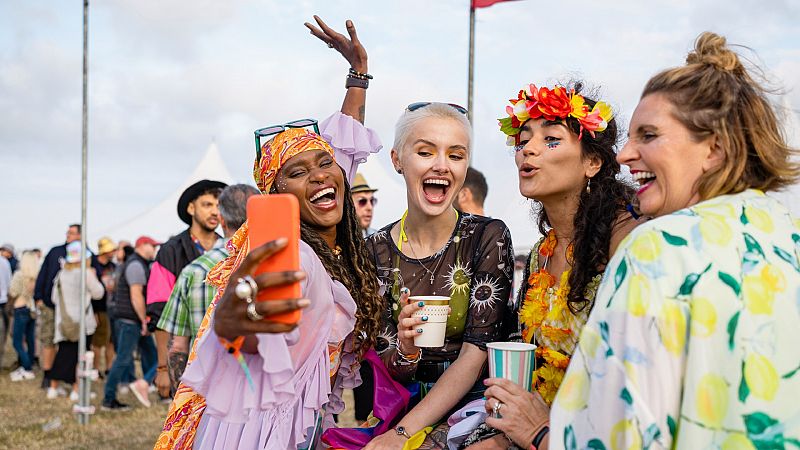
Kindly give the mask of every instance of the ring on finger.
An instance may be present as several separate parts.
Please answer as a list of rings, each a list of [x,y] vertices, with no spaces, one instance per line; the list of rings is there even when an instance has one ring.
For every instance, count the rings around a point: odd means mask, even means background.
[[[250,275],[246,275],[238,280],[237,284],[235,288],[235,293],[237,297],[243,300],[250,302],[256,296],[258,292],[258,288],[257,284],[254,279]]]
[[[493,407],[492,409],[494,418],[500,418],[500,411],[503,405],[503,403],[499,401],[497,401]]]
[[[248,303],[247,308],[247,315],[250,320],[255,321],[261,321],[264,317],[264,316],[258,313],[256,309],[256,303],[252,301]]]
[[[333,43],[328,43],[328,47],[330,48],[334,48],[334,47]]]

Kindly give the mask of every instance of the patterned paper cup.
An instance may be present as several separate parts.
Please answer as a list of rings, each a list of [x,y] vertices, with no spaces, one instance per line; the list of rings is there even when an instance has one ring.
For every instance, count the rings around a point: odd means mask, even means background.
[[[449,305],[450,297],[442,296],[414,296],[409,298],[410,303],[424,302],[425,306],[414,313],[413,317],[420,317],[427,316],[428,320],[419,326],[424,332],[418,335],[414,338],[414,342],[417,347],[435,348],[444,346],[447,321],[449,314]]]
[[[532,374],[534,369],[535,353],[536,346],[532,344],[515,342],[493,342],[487,344],[490,377],[504,378],[513,381],[529,391],[532,389]]]

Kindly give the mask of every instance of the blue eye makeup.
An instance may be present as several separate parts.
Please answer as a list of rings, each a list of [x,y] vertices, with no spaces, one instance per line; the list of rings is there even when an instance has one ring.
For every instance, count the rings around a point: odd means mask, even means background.
[[[546,147],[549,149],[554,149],[560,145],[560,142],[556,141],[546,142]]]

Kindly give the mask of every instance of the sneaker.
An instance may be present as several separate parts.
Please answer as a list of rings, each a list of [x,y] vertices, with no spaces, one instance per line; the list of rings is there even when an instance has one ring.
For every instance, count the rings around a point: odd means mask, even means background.
[[[56,389],[57,395],[62,397],[66,397],[67,396],[67,392],[62,386],[58,386]]]
[[[22,379],[25,380],[32,380],[36,378],[36,376],[33,371],[23,369],[20,373]]]
[[[118,395],[127,395],[130,391],[130,387],[129,389],[128,385],[119,385],[118,388]]]
[[[134,395],[139,402],[144,406],[148,408],[152,405],[148,397],[148,392],[147,383],[143,380],[138,380],[133,382],[128,385],[130,390]]]
[[[20,367],[15,370],[9,373],[9,376],[12,382],[21,381],[23,378],[22,373],[24,370],[24,368]]]
[[[148,386],[148,392],[151,393],[156,393],[157,391],[156,385],[150,384]]]
[[[49,399],[55,399],[59,397],[58,390],[55,388],[51,387],[47,389],[46,398]]]
[[[70,401],[75,402],[77,402],[79,399],[79,395],[77,391],[71,391],[71,392],[69,396]]]
[[[123,404],[115,399],[109,402],[105,401],[104,400],[101,406],[101,409],[107,411],[127,411],[131,409],[129,405]]]

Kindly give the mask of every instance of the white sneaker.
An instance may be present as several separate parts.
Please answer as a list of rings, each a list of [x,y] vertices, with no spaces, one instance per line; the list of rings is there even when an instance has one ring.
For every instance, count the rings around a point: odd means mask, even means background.
[[[119,385],[118,388],[118,395],[122,396],[127,395],[130,391],[130,389],[127,384],[123,385]]]
[[[77,402],[79,399],[79,395],[77,391],[71,391],[71,392],[69,396],[70,401],[75,402]]]
[[[23,380],[32,380],[36,378],[36,375],[31,371],[22,369],[21,376]]]
[[[10,372],[9,376],[12,382],[21,381],[23,378],[22,373],[25,369],[23,367],[19,367],[19,368],[11,372]]]
[[[57,395],[63,397],[67,396],[67,392],[63,387],[59,386],[56,389]]]
[[[54,399],[58,398],[59,394],[57,389],[50,386],[47,390],[46,398],[49,399]]]

